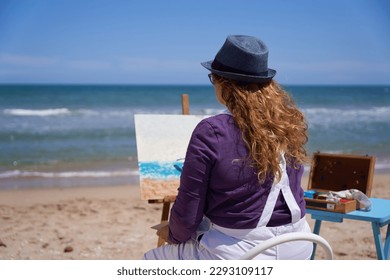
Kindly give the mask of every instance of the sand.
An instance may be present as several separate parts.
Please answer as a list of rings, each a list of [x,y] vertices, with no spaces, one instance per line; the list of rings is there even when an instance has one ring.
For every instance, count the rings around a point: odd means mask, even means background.
[[[141,196],[141,200],[152,200],[161,199],[162,197],[169,196],[175,196],[177,193],[177,189],[180,182],[180,178],[170,179],[164,179],[164,180],[145,178],[147,179],[141,179],[140,182]]]
[[[149,227],[159,223],[162,205],[149,203],[140,199],[139,187],[134,185],[128,186],[87,187],[81,188],[17,190],[7,190],[0,191],[0,259],[32,259],[36,260],[57,259],[86,259],[90,260],[103,259],[121,260],[126,259],[141,259],[144,252],[156,246],[157,242],[155,231]],[[376,259],[376,252],[370,223],[358,221],[346,220],[342,223],[323,222],[321,235],[327,239],[333,248],[336,259],[361,259],[365,260]],[[371,196],[390,199],[390,175],[377,173],[374,177],[374,185]],[[317,259],[322,259],[322,249],[318,249]],[[308,216],[309,223],[313,229],[313,220]],[[382,238],[386,233],[386,228],[382,228]],[[303,184],[306,185],[306,177]]]

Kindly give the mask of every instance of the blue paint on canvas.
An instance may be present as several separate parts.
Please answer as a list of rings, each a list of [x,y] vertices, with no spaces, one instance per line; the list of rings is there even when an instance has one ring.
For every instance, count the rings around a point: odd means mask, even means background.
[[[158,179],[168,179],[179,178],[180,176],[180,172],[183,165],[183,162],[179,161],[173,161],[171,162],[139,162],[139,166],[140,176],[141,178]]]

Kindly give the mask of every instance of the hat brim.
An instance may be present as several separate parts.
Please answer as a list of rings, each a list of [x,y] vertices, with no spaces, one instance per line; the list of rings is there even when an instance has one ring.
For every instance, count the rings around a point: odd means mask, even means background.
[[[231,72],[222,71],[218,70],[212,68],[212,62],[214,61],[205,61],[207,62],[202,62],[201,65],[213,73],[220,76],[225,78],[234,80],[239,81],[251,83],[262,83],[270,81],[276,74],[276,70],[270,69],[268,69],[267,75],[259,76],[252,75],[248,75]]]

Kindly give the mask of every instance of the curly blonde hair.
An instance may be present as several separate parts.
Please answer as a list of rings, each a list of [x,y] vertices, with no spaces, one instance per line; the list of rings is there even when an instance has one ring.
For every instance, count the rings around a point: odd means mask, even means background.
[[[252,166],[256,168],[259,181],[264,181],[270,173],[279,181],[282,173],[282,171],[279,166],[279,157],[281,152],[284,152],[287,163],[295,168],[307,161],[307,153],[304,145],[308,142],[307,124],[303,115],[287,92],[275,81],[272,80],[265,84],[243,84],[237,81],[229,80],[213,74],[213,78],[216,84],[221,85],[221,97],[226,103],[225,105],[232,114],[236,124],[242,132],[243,139],[249,151],[248,158],[252,161]]]

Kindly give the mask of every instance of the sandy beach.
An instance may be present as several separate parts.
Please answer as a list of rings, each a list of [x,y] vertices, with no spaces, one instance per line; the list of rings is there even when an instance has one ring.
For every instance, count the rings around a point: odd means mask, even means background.
[[[122,186],[92,187],[57,189],[9,190],[0,191],[0,259],[32,259],[36,260],[49,259],[115,259],[140,259],[145,251],[156,246],[157,240],[154,229],[149,228],[159,222],[161,214],[161,204],[151,204],[140,199],[140,191],[137,185]],[[376,252],[370,223],[348,220],[343,223],[322,223],[321,235],[326,238],[333,247],[336,259],[376,259]],[[372,193],[372,197],[377,197],[390,199],[390,174],[375,174]],[[322,259],[322,251],[318,249],[317,259]],[[304,177],[303,185],[307,186],[307,177]],[[313,222],[308,215],[309,224],[313,227]],[[382,237],[386,235],[385,228],[382,228]]]
[[[163,180],[146,178],[140,180],[141,195],[141,199],[148,201],[146,200],[160,199],[161,197],[170,196],[176,196],[177,190],[177,186],[178,186],[180,182],[179,178],[175,179],[167,179]]]

